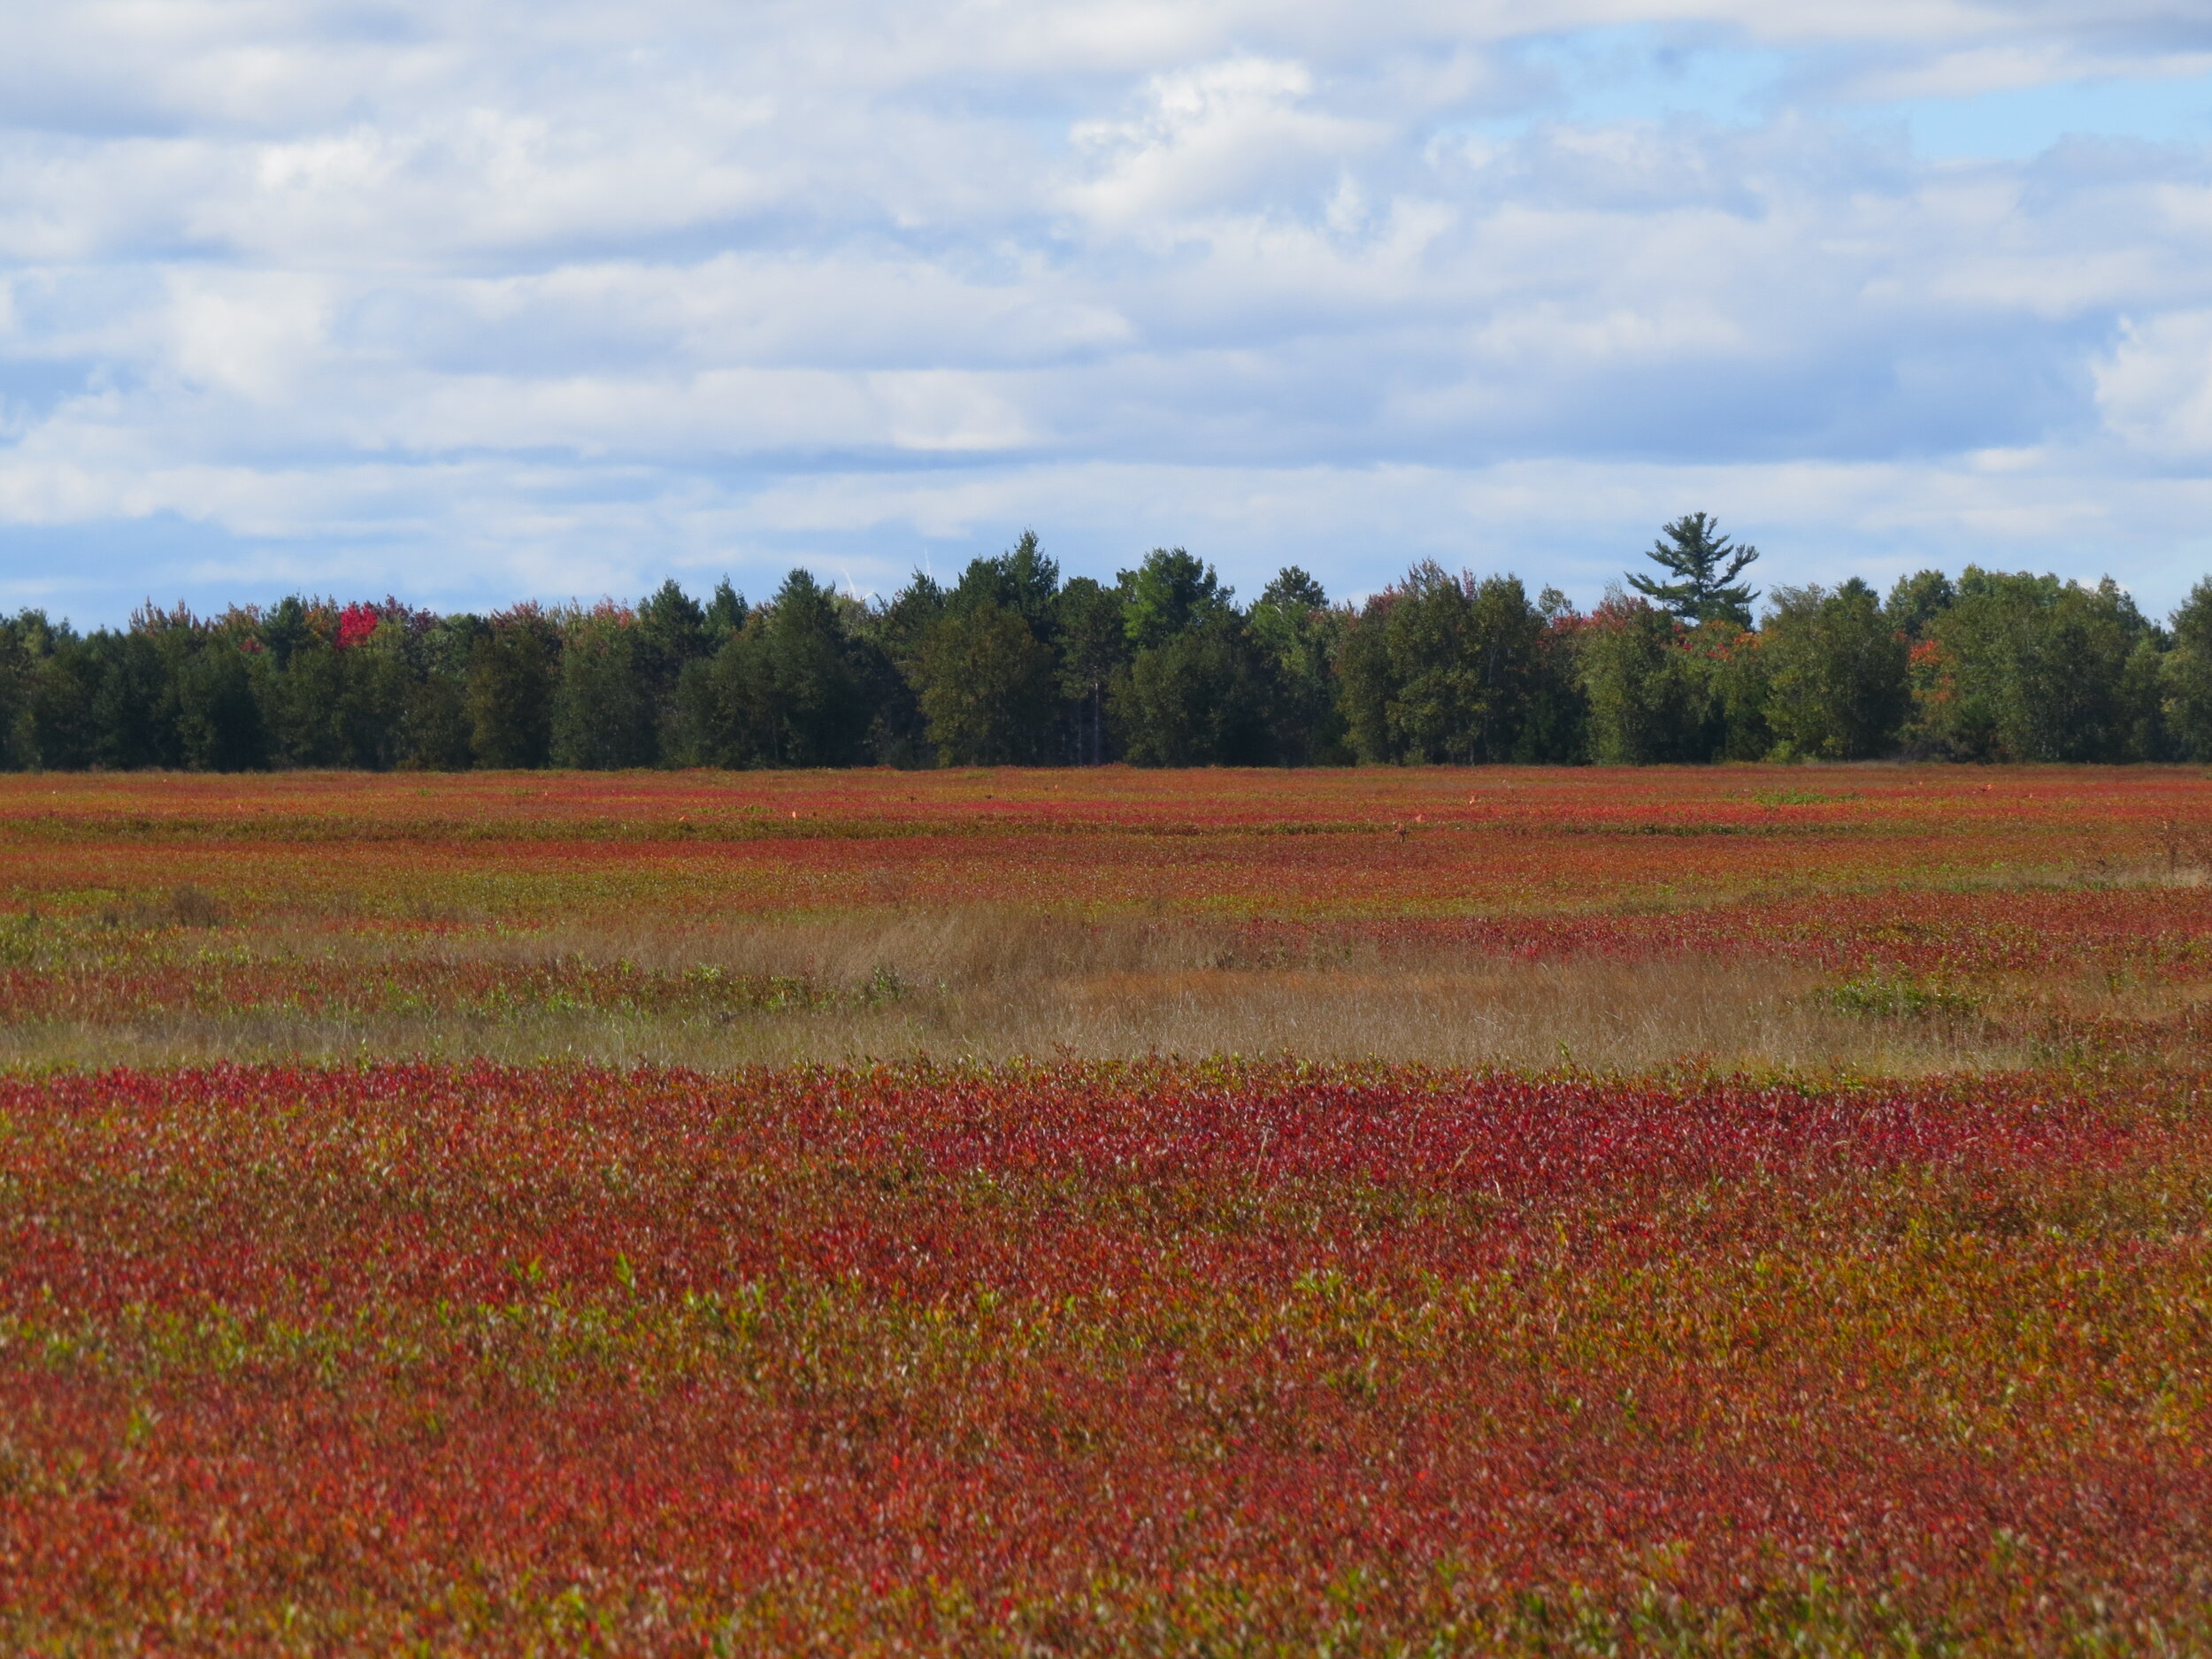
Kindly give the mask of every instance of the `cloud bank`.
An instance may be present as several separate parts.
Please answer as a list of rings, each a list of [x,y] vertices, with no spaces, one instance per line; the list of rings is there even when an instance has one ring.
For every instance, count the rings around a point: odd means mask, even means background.
[[[726,571],[757,595],[796,562],[867,591],[1038,528],[1071,568],[1106,572],[1156,542],[1186,542],[1250,591],[1292,559],[1356,594],[1425,556],[1596,592],[1669,516],[1706,507],[1765,548],[1774,580],[1979,562],[2120,577],[2160,611],[2212,568],[2212,21],[2129,0],[1254,4],[572,4],[87,3],[15,21],[0,90],[0,601],[111,621],[144,596],[204,603],[303,587],[453,604],[631,592],[672,571],[695,587]]]

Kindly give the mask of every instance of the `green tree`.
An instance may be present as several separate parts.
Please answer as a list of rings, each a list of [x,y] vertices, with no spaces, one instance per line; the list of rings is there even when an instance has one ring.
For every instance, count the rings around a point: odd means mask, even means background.
[[[2186,757],[2196,762],[2212,761],[2212,577],[2199,580],[2170,620],[2172,647],[2162,665],[2162,681],[2166,719],[2176,749]]]
[[[1751,626],[1751,605],[1759,595],[1736,580],[1760,556],[1756,547],[1739,546],[1720,534],[1717,520],[1698,511],[1663,526],[1660,539],[1645,555],[1672,579],[1663,580],[1631,572],[1628,585],[1665,611],[1686,622],[1727,621],[1742,629]]]
[[[1053,654],[1019,612],[987,595],[951,610],[929,630],[915,658],[913,672],[929,739],[943,761],[955,764],[1033,764],[1043,758],[1057,713]]]
[[[255,663],[257,699],[275,764],[286,767],[336,767],[345,764],[343,701],[344,664],[326,640],[312,639],[296,643],[280,661],[265,652]]]
[[[727,637],[743,626],[748,615],[748,608],[742,595],[725,577],[719,580],[702,616],[702,655],[711,655]]]
[[[1061,714],[1053,641],[1056,631],[1059,579],[1056,564],[1043,553],[1034,532],[1026,532],[1005,555],[972,559],[956,586],[929,608],[933,583],[902,596],[907,625],[899,664],[916,697],[929,742],[941,760],[960,764],[1033,764],[1048,758]]]
[[[649,641],[640,615],[608,603],[566,618],[551,721],[550,754],[553,764],[599,771],[648,766],[657,758],[661,715],[657,684],[663,667],[660,641]],[[672,700],[676,672],[667,674]]]
[[[367,637],[346,645],[338,652],[343,664],[342,720],[346,757],[340,764],[386,771],[400,763],[406,704],[417,674],[411,657],[409,634],[413,623],[393,604]]]
[[[684,663],[707,654],[710,642],[707,611],[672,579],[639,603],[634,614],[638,636],[641,666],[657,695],[671,691]]]
[[[99,630],[88,638],[96,680],[90,704],[91,764],[123,770],[177,765],[173,687],[160,652],[142,614],[127,631]]]
[[[996,557],[972,559],[955,588],[946,597],[946,609],[958,612],[988,602],[1021,618],[1037,639],[1049,643],[1056,626],[1060,581],[1057,564],[1043,552],[1034,531],[1025,531],[1014,548]]]
[[[1352,758],[1337,693],[1333,664],[1346,629],[1346,614],[1330,607],[1321,584],[1300,567],[1282,569],[1246,617],[1246,626],[1254,645],[1271,671],[1269,677],[1273,695],[1269,715],[1272,750],[1286,765],[1342,764]]]
[[[1685,629],[1668,612],[1614,589],[1587,619],[1577,634],[1577,661],[1587,707],[1591,757],[1603,765],[1707,760],[1711,757],[1707,689],[1698,660],[1684,646]]]
[[[863,692],[872,711],[866,749],[879,763],[902,768],[928,767],[937,760],[918,697],[916,664],[927,634],[946,614],[947,594],[929,574],[918,570],[888,603],[868,608],[851,618],[850,629],[867,650],[868,680]]]
[[[633,668],[648,707],[651,728],[650,757],[657,762],[669,750],[675,716],[675,689],[686,665],[709,656],[728,632],[721,618],[726,613],[742,617],[741,601],[726,580],[719,584],[710,607],[701,607],[671,579],[636,606]]]
[[[1934,622],[1956,601],[1956,591],[1949,578],[1941,572],[1923,570],[1896,581],[1886,603],[1886,617],[1891,626],[1912,642],[1926,639]]]
[[[465,695],[472,755],[477,765],[495,770],[544,767],[551,755],[553,698],[559,674],[559,638],[550,617],[533,603],[494,614],[471,652]]]
[[[1722,618],[1685,629],[1677,638],[1701,692],[1693,705],[1702,710],[1701,725],[1683,735],[1681,759],[1754,761],[1766,757],[1777,741],[1770,724],[1770,664],[1761,634]]]
[[[342,643],[340,609],[330,601],[289,595],[258,620],[253,630],[259,647],[249,665],[271,762],[287,767],[372,767],[386,763],[404,698],[405,664],[388,652],[365,658],[357,643]]]
[[[1963,758],[2040,761],[2124,760],[2130,757],[2131,733],[2141,733],[2149,714],[2127,702],[2147,690],[2140,673],[2131,680],[2128,662],[2150,629],[2126,595],[2108,578],[2093,589],[2048,575],[1991,572],[1970,565],[1958,581],[1955,602],[1931,623],[1928,639],[1914,651],[1915,706],[1907,742],[1919,752]]]
[[[869,729],[865,666],[847,632],[833,595],[803,570],[793,570],[773,600],[710,657],[696,663],[679,678],[678,699],[686,762],[727,767],[847,765],[862,758]]]
[[[413,770],[455,771],[467,770],[473,760],[472,731],[468,702],[469,672],[478,645],[490,635],[490,625],[473,614],[463,612],[435,618],[411,641],[415,670],[403,701],[396,764]]]
[[[1578,657],[1578,639],[1587,620],[1575,611],[1564,594],[1548,586],[1540,594],[1536,609],[1544,624],[1536,640],[1526,706],[1510,759],[1524,764],[1582,764],[1588,759],[1588,703],[1581,681]]]
[[[1371,596],[1348,625],[1335,657],[1339,704],[1348,742],[1358,762],[1371,764],[1394,764],[1398,758],[1389,714],[1395,682],[1386,633],[1387,610],[1396,596],[1394,588]]]
[[[178,732],[183,765],[198,771],[234,772],[260,768],[268,763],[267,747],[250,667],[250,657],[235,639],[211,633],[177,668]]]
[[[267,746],[253,683],[252,659],[243,648],[252,641],[251,616],[234,610],[216,618],[200,619],[181,604],[168,613],[150,605],[133,614],[131,632],[145,636],[159,663],[163,764],[198,771],[242,771],[268,764]]]
[[[43,651],[37,652],[18,728],[27,735],[26,764],[46,770],[78,770],[95,764],[96,754],[94,701],[101,681],[100,666],[90,643],[64,623],[50,631]]]
[[[1120,572],[1118,581],[1125,634],[1131,654],[1127,666],[1117,672],[1107,696],[1110,727],[1118,749],[1134,764],[1171,766],[1265,764],[1271,759],[1267,715],[1271,699],[1266,670],[1214,568],[1179,549],[1154,549],[1136,570]]]
[[[1080,764],[1102,765],[1109,754],[1107,709],[1109,690],[1127,670],[1132,652],[1121,595],[1089,578],[1079,577],[1066,582],[1056,600],[1055,637],[1058,649],[1058,687],[1071,713],[1071,757]]]
[[[13,618],[0,618],[0,769],[19,770],[33,764],[35,753],[28,726],[29,692],[36,672],[33,627],[34,616],[42,633],[43,617],[27,611]]]
[[[1218,614],[1137,652],[1110,695],[1110,709],[1119,748],[1135,764],[1174,767],[1266,764],[1274,758],[1269,747],[1268,691],[1234,614]]]
[[[1908,641],[1867,584],[1853,577],[1832,592],[1816,586],[1776,588],[1761,634],[1761,649],[1770,668],[1767,718],[1784,757],[1856,760],[1887,753],[1895,746],[1909,705]]]
[[[2166,761],[2182,758],[2180,747],[2168,723],[2165,691],[2165,660],[2170,653],[2156,630],[2147,629],[2136,642],[2123,668],[2118,690],[2117,741],[2120,758],[2132,762]]]
[[[1120,572],[1118,585],[1122,602],[1125,630],[1133,652],[1158,647],[1188,632],[1217,621],[1231,611],[1232,593],[1222,587],[1213,568],[1180,548],[1152,549],[1136,570]]]
[[[14,770],[62,765],[54,724],[67,699],[49,684],[50,658],[76,638],[66,624],[53,625],[42,611],[27,609],[0,625],[0,764]],[[76,724],[64,716],[59,723],[65,727]],[[88,687],[84,712],[88,723]]]
[[[675,759],[681,764],[739,769],[768,765],[774,749],[774,691],[761,640],[762,623],[750,619],[744,629],[728,638],[713,656],[688,665],[678,685]]]
[[[1545,618],[1529,602],[1517,577],[1452,577],[1432,560],[1416,565],[1402,581],[1371,599],[1352,628],[1340,659],[1346,720],[1363,761],[1492,763],[1511,757],[1530,705]]]
[[[862,695],[864,679],[850,652],[833,595],[804,571],[794,570],[776,596],[761,631],[773,698],[772,764],[801,766],[832,766],[853,764],[860,758],[869,717]]]

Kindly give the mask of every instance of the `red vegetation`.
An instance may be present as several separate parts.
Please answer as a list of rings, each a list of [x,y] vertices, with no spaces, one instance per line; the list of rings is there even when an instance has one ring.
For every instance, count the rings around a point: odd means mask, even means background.
[[[0,1651],[790,1653],[2099,1652],[2212,1647],[2212,828],[2196,771],[1722,768],[1687,772],[1027,773],[0,778],[0,1023],[102,1043],[173,1018],[243,1035],[323,1016],[451,1014],[452,1052],[515,1010],[836,1019],[891,984],[703,968],[687,930],[942,910],[1203,932],[1228,972],[1355,960],[1770,958],[1835,1018],[1987,1024],[2051,1071],[1829,1086],[1213,1065],[739,1073],[396,1064],[0,1075]]]
[[[191,776],[0,775],[0,841],[10,904],[69,908],[198,884],[239,913],[342,908],[349,918],[494,914],[503,923],[650,913],[663,920],[877,904],[889,879],[901,902],[1166,910],[1282,921],[1602,918],[1612,927],[1628,905],[1640,916],[1846,898],[1861,917],[1916,920],[1934,894],[1955,914],[1977,905],[2039,905],[2021,923],[2036,929],[2063,893],[2205,872],[2212,858],[2205,778],[2194,769],[1731,767],[1678,770],[1372,769],[1282,772],[1058,772]]]
[[[2011,1651],[2212,1641],[2212,1471],[2207,1466],[2212,1145],[2193,1075],[1837,1089],[1217,1068],[702,1075],[393,1066],[56,1077],[0,1086],[0,1627],[10,1646],[722,1651],[1359,1651],[1809,1647]]]

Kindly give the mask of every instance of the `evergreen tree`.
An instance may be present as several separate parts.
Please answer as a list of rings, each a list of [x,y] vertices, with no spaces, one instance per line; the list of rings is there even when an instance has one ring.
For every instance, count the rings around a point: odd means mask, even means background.
[[[1025,531],[1014,548],[998,557],[972,559],[956,586],[945,597],[945,609],[956,613],[988,602],[1021,618],[1036,638],[1049,643],[1056,621],[1056,603],[1060,588],[1058,565],[1043,552],[1034,531]]]
[[[45,632],[43,616],[27,610],[13,618],[0,618],[0,769],[24,769],[34,764],[35,752],[28,725],[29,694],[37,669],[36,641]]]
[[[1181,549],[1154,549],[1136,570],[1120,572],[1118,581],[1126,634],[1133,649],[1141,652],[1164,644],[1187,632],[1218,619],[1230,610],[1233,594],[1222,587],[1213,568]]]
[[[453,613],[435,620],[417,637],[415,646],[418,677],[409,685],[401,711],[396,764],[418,770],[452,771],[466,770],[473,760],[472,733],[468,698],[469,668],[479,643],[489,636],[489,624],[472,613]]]
[[[680,677],[678,698],[685,763],[729,767],[849,765],[863,758],[870,724],[864,657],[847,631],[833,595],[803,570],[794,570],[771,602],[715,653]]]
[[[162,657],[145,626],[134,626],[122,632],[99,631],[90,640],[99,675],[92,705],[95,766],[118,770],[177,765],[173,687],[164,670]]]
[[[211,619],[145,606],[125,628],[80,634],[31,611],[0,621],[0,766],[197,768],[703,764],[746,766],[1098,762],[1118,756],[1142,764],[1382,762],[1687,762],[1785,756],[1846,759],[1887,752],[2028,761],[2212,759],[2212,580],[2197,585],[2165,634],[2116,586],[1969,569],[1956,580],[1927,570],[1901,580],[1882,604],[1867,585],[1778,589],[1759,631],[1741,626],[1752,549],[1733,548],[1705,515],[1690,515],[1654,555],[1678,580],[1640,584],[1671,610],[1618,590],[1586,618],[1550,588],[1532,605],[1515,579],[1455,577],[1425,564],[1355,613],[1291,566],[1243,612],[1211,568],[1182,549],[1156,549],[1110,588],[1082,577],[1064,583],[1032,533],[1000,556],[972,560],[949,591],[920,573],[887,603],[861,603],[795,572],[771,603],[751,611],[726,580],[703,607],[668,581],[636,605],[553,617],[532,604],[487,619],[288,595],[265,611],[234,609]]]
[[[2162,698],[2171,741],[2179,753],[2196,762],[2212,761],[2212,577],[2199,580],[2171,619],[2172,648],[2162,665]]]
[[[710,655],[729,631],[720,621],[727,595],[727,612],[741,618],[741,602],[726,580],[718,585],[710,608],[700,606],[671,579],[636,607],[632,666],[646,710],[650,739],[643,747],[653,762],[672,750],[677,685],[686,666]]]
[[[1750,627],[1752,604],[1759,595],[1736,580],[1760,556],[1756,547],[1739,546],[1720,534],[1717,520],[1698,511],[1683,517],[1663,526],[1660,540],[1645,554],[1673,580],[1663,580],[1631,572],[1628,585],[1678,618],[1689,622],[1729,621],[1740,628]]]
[[[195,770],[232,772],[257,769],[268,764],[267,744],[250,668],[250,658],[236,639],[211,630],[176,667],[179,744],[183,765]]]
[[[416,672],[410,653],[410,629],[426,619],[409,616],[389,601],[385,606],[349,606],[355,623],[368,626],[366,636],[341,628],[335,653],[342,665],[339,722],[343,766],[385,770],[400,764],[403,716]]]
[[[761,623],[750,620],[743,630],[730,636],[712,657],[690,664],[680,677],[676,695],[676,744],[672,756],[680,764],[738,769],[767,765],[774,748],[773,694],[760,640]]]
[[[1297,765],[1340,764],[1351,758],[1334,684],[1333,663],[1345,630],[1345,615],[1331,609],[1321,584],[1301,568],[1289,565],[1269,584],[1246,619],[1253,644],[1269,665],[1273,696],[1269,716],[1272,750],[1284,764]]]
[[[1577,642],[1586,621],[1558,589],[1548,587],[1540,594],[1536,609],[1544,624],[1536,640],[1526,709],[1510,759],[1522,764],[1581,764],[1588,759],[1588,708],[1577,659]]]
[[[1396,601],[1396,589],[1390,588],[1371,597],[1348,626],[1336,656],[1338,702],[1348,743],[1360,764],[1394,764],[1398,759],[1389,714],[1395,681],[1386,635],[1387,611]]]
[[[558,672],[558,636],[549,618],[534,603],[495,614],[472,651],[465,696],[473,758],[479,766],[495,769],[543,767],[549,758],[552,733],[552,702]]]
[[[1126,669],[1132,654],[1120,594],[1088,577],[1071,579],[1056,601],[1055,636],[1058,646],[1058,689],[1070,706],[1071,720],[1071,757],[1079,764],[1102,765],[1109,755],[1106,712],[1109,689]]]
[[[680,666],[680,641],[647,640],[646,625],[640,615],[611,604],[569,618],[564,634],[551,725],[550,757],[555,765],[599,770],[649,766],[657,757],[657,734],[660,723],[659,685],[667,656]],[[666,674],[672,698],[675,673]]]
[[[946,614],[947,595],[932,576],[916,570],[908,584],[886,604],[869,609],[853,618],[855,633],[867,652],[868,681],[864,693],[872,710],[866,744],[870,754],[879,763],[904,768],[926,767],[936,760],[918,695],[916,662],[931,629]]]
[[[99,666],[90,644],[64,622],[50,632],[44,649],[36,658],[23,711],[19,717],[19,729],[27,733],[27,764],[48,770],[77,770],[95,764],[97,749],[93,703],[100,681]]]
[[[956,764],[1033,764],[1046,759],[1059,713],[1053,647],[1059,589],[1057,565],[1042,552],[1034,532],[1025,532],[1014,549],[998,557],[972,559],[957,585],[943,597],[935,615],[917,628],[901,664],[913,688],[931,745],[941,760]]]
[[[743,626],[749,611],[744,599],[726,577],[718,580],[703,616],[703,649],[710,654],[718,649],[723,641]]]
[[[1034,764],[1044,757],[1057,711],[1053,654],[1022,614],[987,596],[952,609],[931,627],[912,663],[929,740],[944,763],[966,765]]]
[[[772,764],[800,766],[835,766],[853,764],[861,758],[869,716],[862,697],[863,678],[849,649],[833,595],[803,570],[794,570],[776,596],[761,630],[762,646],[772,694]]]
[[[1118,586],[1131,659],[1116,675],[1107,698],[1110,726],[1118,750],[1138,765],[1265,764],[1272,759],[1267,716],[1272,697],[1264,666],[1214,568],[1179,549],[1153,550],[1136,570],[1120,572]]]

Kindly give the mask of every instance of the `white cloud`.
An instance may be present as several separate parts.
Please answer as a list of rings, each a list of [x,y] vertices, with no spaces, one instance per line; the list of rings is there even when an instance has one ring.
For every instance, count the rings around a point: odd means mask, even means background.
[[[2110,426],[2134,445],[2153,455],[2212,464],[2212,310],[2161,315],[2141,323],[2129,322],[2118,344],[2096,368],[2097,396]]]
[[[1586,588],[1686,503],[1756,520],[1771,560],[1986,559],[2101,558],[2176,595],[2206,559],[2201,471],[2212,437],[2212,123],[2200,142],[2053,142],[2024,160],[1936,161],[1914,152],[1900,102],[2206,73],[2212,27],[2151,0],[1429,0],[1187,4],[648,0],[620,9],[568,0],[386,0],[341,10],[301,0],[94,0],[16,19],[0,76],[0,594],[58,594],[89,618],[179,580],[419,583],[426,597],[511,598],[515,583],[603,586],[730,563],[757,588],[778,560],[833,555],[871,582],[1031,524],[1093,561],[1174,540],[1217,555],[1252,586],[1284,549],[1352,589],[1386,580],[1413,550],[1480,549],[1494,532]],[[105,554],[45,569],[60,534]]]
[[[187,383],[265,407],[286,405],[302,394],[326,346],[330,304],[327,284],[314,276],[287,273],[228,273],[217,281],[198,272],[173,272],[165,365]]]
[[[1341,194],[1344,165],[1380,150],[1391,136],[1386,127],[1306,107],[1313,76],[1302,64],[1246,57],[1155,77],[1147,88],[1140,112],[1131,119],[1078,123],[1070,135],[1078,152],[1093,160],[1097,171],[1066,193],[1070,206],[1096,235],[1134,235],[1144,242],[1171,244],[1190,232],[1178,224],[1194,216],[1223,213],[1241,219],[1259,204],[1333,177]]]

